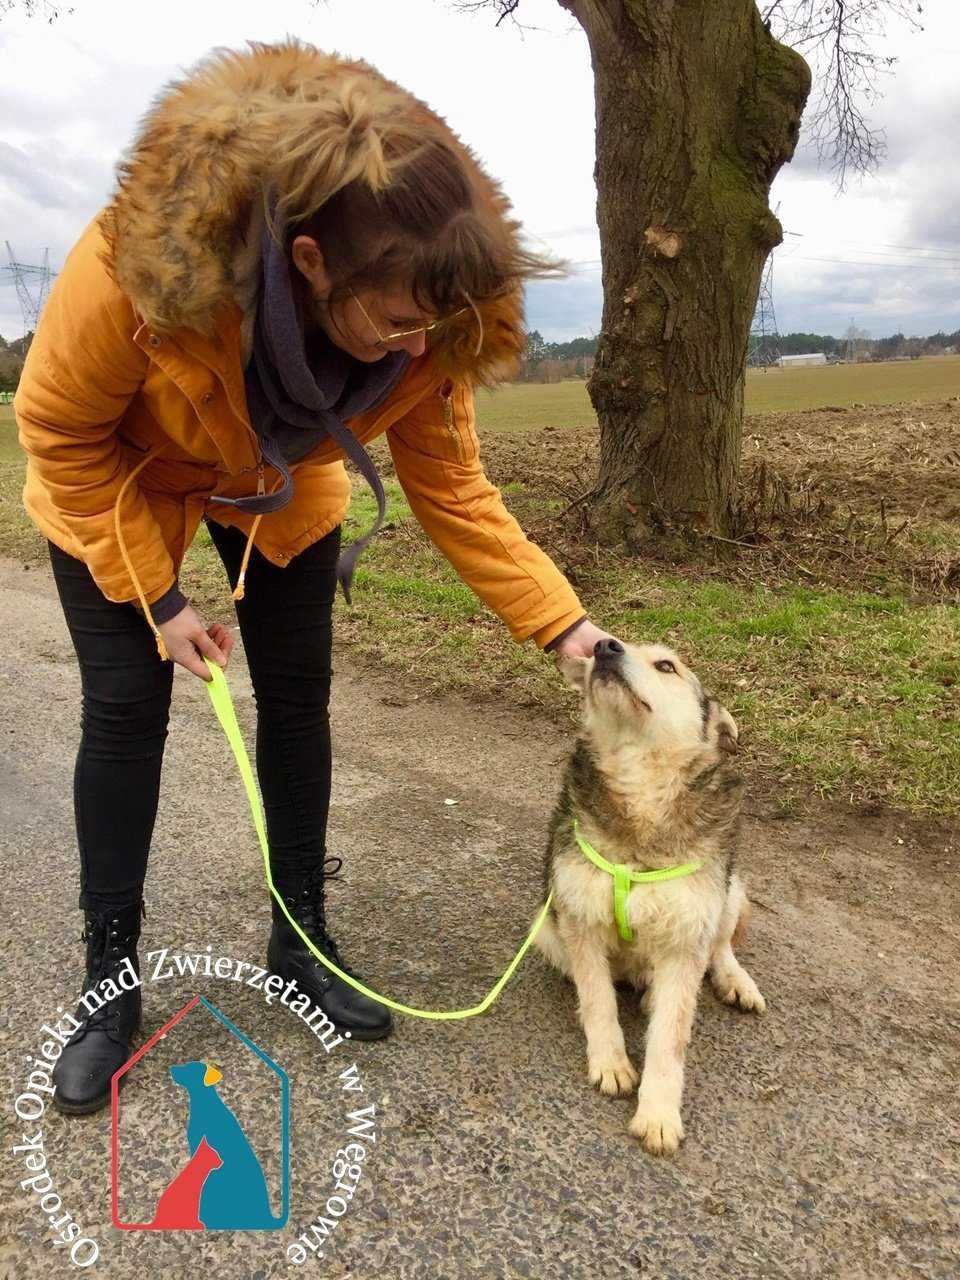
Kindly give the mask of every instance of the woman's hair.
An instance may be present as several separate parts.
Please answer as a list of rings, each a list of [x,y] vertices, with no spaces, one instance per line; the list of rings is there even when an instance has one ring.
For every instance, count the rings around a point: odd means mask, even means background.
[[[566,262],[523,248],[516,234],[519,223],[506,219],[491,203],[489,193],[481,193],[453,147],[422,124],[414,133],[400,129],[400,140],[381,139],[383,163],[375,185],[362,176],[345,183],[311,213],[287,222],[283,239],[288,256],[294,237],[305,234],[316,240],[332,284],[326,305],[343,301],[351,291],[408,287],[418,308],[445,317],[473,301],[478,303],[514,289],[525,279],[566,274]],[[315,304],[309,284],[298,269],[291,272],[301,314],[314,312]]]

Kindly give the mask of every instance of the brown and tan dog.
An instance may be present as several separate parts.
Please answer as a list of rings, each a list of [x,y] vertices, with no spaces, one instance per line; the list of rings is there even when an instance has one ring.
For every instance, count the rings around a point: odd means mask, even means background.
[[[705,693],[697,676],[668,647],[626,645],[608,638],[599,643],[594,657],[561,660],[562,673],[583,695],[581,731],[565,771],[561,795],[552,818],[545,864],[545,887],[554,894],[552,907],[534,945],[575,983],[586,1041],[589,1080],[607,1094],[625,1093],[639,1085],[638,1105],[628,1130],[654,1154],[674,1152],[684,1134],[680,1113],[684,1064],[702,978],[707,971],[721,1000],[760,1013],[765,1006],[762,994],[732,952],[746,925],[748,905],[743,885],[733,870],[743,784],[730,758],[737,749],[738,728],[728,711]],[[592,863],[577,844],[574,821],[582,837],[606,860],[641,872],[699,861],[701,868],[680,878],[634,885],[625,902],[630,942],[624,940],[613,916],[613,875]],[[629,1059],[619,1021],[614,983],[621,979],[645,989],[644,1007],[649,1016],[642,1078]]]

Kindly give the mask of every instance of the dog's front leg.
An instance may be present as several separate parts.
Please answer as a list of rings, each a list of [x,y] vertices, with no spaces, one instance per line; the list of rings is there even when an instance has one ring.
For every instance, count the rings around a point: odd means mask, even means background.
[[[567,950],[571,974],[577,990],[580,1020],[586,1037],[589,1079],[603,1094],[614,1095],[631,1091],[637,1084],[639,1076],[626,1052],[622,1029],[619,1023],[615,990],[607,957],[595,932],[580,927],[567,913],[560,911],[558,915],[558,927]]]
[[[629,1132],[643,1142],[647,1150],[654,1154],[673,1153],[683,1136],[680,1108],[683,1088],[685,1050],[690,1038],[695,1013],[699,987],[705,971],[707,956],[697,957],[679,957],[667,959],[655,964],[649,995],[650,1017],[647,1033],[645,1058],[636,1111],[629,1125]]]

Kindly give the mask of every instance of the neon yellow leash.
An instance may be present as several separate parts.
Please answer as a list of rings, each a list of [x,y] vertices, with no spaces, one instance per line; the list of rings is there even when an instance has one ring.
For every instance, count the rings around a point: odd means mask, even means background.
[[[492,1005],[514,973],[544,921],[552,901],[552,892],[548,897],[525,940],[503,974],[479,1004],[463,1010],[434,1011],[418,1009],[388,998],[372,990],[342,970],[320,951],[292,917],[282,896],[274,886],[270,869],[269,850],[261,804],[223,670],[209,658],[203,657],[213,677],[206,685],[216,714],[232,749],[243,781],[263,856],[266,879],[270,892],[298,936],[320,963],[361,994],[401,1013],[430,1020],[460,1020],[483,1013]]]
[[[613,877],[614,903],[614,915],[620,937],[626,941],[633,941],[633,933],[628,921],[627,910],[628,897],[633,884],[666,881],[691,875],[703,866],[699,860],[661,869],[642,871],[631,871],[625,864],[613,864],[606,859],[581,835],[578,822],[574,819],[573,827],[576,840],[581,850],[592,863]]]

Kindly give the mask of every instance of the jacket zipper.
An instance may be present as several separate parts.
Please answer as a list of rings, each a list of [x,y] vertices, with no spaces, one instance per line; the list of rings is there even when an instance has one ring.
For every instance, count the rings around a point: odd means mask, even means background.
[[[454,384],[448,377],[437,390],[441,400],[444,426],[452,437],[458,457],[462,457],[462,449],[460,437],[454,422],[453,396]]]

